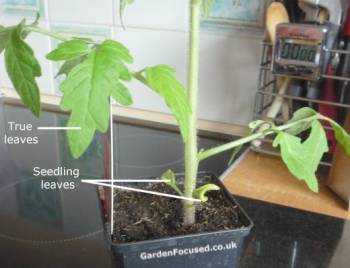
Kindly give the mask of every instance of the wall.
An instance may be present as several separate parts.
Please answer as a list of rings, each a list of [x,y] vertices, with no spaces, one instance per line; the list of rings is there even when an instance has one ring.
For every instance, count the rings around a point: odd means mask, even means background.
[[[36,12],[40,13],[42,27],[58,31],[67,35],[78,35],[92,37],[96,39],[111,38],[117,39],[129,47],[135,59],[134,68],[142,68],[148,65],[163,63],[173,66],[177,71],[178,78],[185,84],[186,80],[188,33],[188,0],[138,0],[126,10],[124,22],[126,30],[121,27],[118,8],[119,0],[0,0],[0,24],[6,25],[17,24],[23,16],[30,21],[34,19]],[[255,34],[249,34],[224,30],[204,29],[201,34],[200,104],[199,118],[243,125],[251,120],[257,81],[260,51],[261,33]],[[31,34],[28,39],[41,63],[43,74],[38,80],[39,85],[42,92],[53,94],[59,94],[58,81],[53,78],[59,66],[45,60],[45,55],[56,46],[58,42],[37,34]],[[136,82],[130,86],[133,92],[135,107],[168,113],[168,109],[159,97]],[[7,77],[3,62],[3,55],[0,59],[0,87],[11,87],[11,83]]]

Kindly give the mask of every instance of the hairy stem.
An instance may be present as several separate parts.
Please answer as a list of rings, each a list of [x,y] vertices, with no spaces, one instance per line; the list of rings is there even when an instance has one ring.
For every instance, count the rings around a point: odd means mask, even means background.
[[[39,33],[53,38],[59,40],[63,42],[68,40],[69,39],[64,36],[55,32],[35,26],[28,26],[24,28],[28,31]]]
[[[193,192],[196,187],[196,182],[198,167],[198,161],[197,156],[198,152],[197,145],[197,113],[198,91],[199,67],[199,30],[200,18],[201,2],[198,0],[191,0],[191,9],[190,32],[190,45],[189,66],[188,89],[188,96],[191,109],[191,113],[189,119],[189,136],[185,145],[185,172],[184,193],[185,197],[192,198],[193,196]],[[184,225],[190,225],[195,223],[195,207],[192,201],[184,201]]]
[[[235,148],[240,145],[248,143],[265,136],[273,134],[277,132],[286,130],[290,128],[299,124],[307,122],[311,122],[315,120],[326,120],[328,119],[319,114],[317,114],[303,119],[281,126],[272,128],[268,130],[259,132],[225,144],[206,150],[202,151],[198,153],[198,160],[201,161],[220,153]]]

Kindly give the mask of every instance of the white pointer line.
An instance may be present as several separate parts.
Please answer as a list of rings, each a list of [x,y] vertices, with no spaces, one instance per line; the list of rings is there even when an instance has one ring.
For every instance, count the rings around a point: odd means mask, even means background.
[[[162,193],[151,191],[140,189],[122,186],[109,184],[96,182],[97,181],[85,180],[80,180],[84,183],[92,184],[109,187],[119,189],[136,192],[139,192],[147,194],[151,194],[159,196],[169,197],[170,198],[186,200],[196,202],[201,202],[201,200],[197,199],[173,195]]]
[[[116,183],[125,182],[129,182],[152,183],[168,183],[171,181],[169,180],[153,179],[153,180],[133,179],[116,179],[112,181],[113,180],[106,180],[108,179],[102,180],[99,179],[99,180],[89,179],[91,180],[86,180],[86,181],[95,182],[107,182],[111,183],[112,182]],[[85,183],[85,179],[84,181]]]
[[[81,127],[37,127],[37,130],[81,130]]]

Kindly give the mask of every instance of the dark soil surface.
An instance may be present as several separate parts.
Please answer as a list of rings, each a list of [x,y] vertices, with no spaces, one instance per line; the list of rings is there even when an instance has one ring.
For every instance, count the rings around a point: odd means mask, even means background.
[[[182,204],[181,200],[140,193],[115,190],[114,225],[114,230],[113,241],[121,243],[126,242],[134,242],[182,235],[233,229],[244,227],[244,225],[240,220],[240,215],[239,208],[231,204],[225,195],[223,190],[217,191],[213,191],[208,193],[209,200],[205,203],[200,203],[197,207],[196,217],[197,223],[191,226],[184,226],[182,223],[183,219],[182,212]],[[148,190],[171,194],[176,194],[169,186],[162,184],[153,184],[142,188]]]

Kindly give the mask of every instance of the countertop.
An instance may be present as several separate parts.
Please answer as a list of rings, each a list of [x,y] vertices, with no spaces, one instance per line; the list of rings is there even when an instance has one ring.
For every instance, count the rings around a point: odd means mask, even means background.
[[[33,166],[49,168],[60,166],[80,168],[81,179],[101,178],[103,174],[101,135],[97,136],[87,154],[81,160],[74,160],[70,157],[64,133],[59,131],[38,131],[31,134],[39,136],[39,145],[6,145],[1,141],[0,146],[0,268],[94,267],[105,268],[114,267],[109,245],[97,189],[93,186],[82,184],[79,180],[75,180],[75,190],[41,190],[39,178],[32,176]],[[255,225],[250,236],[246,240],[246,249],[243,253],[240,267],[274,268],[297,267],[327,267],[342,268],[348,267],[350,247],[350,226],[348,220],[327,216],[244,197],[235,197],[253,220]],[[180,138],[177,133],[117,123],[114,127],[116,137],[115,144],[115,175],[121,178],[133,178],[143,176],[156,176],[169,167],[177,171],[183,170],[182,146]],[[23,108],[0,104],[0,136],[10,135],[6,122],[13,121],[31,122],[34,126],[60,126],[66,123],[65,115],[48,112],[44,112],[40,120],[34,118]],[[216,172],[219,176],[226,168],[227,154],[205,161],[200,169]],[[201,137],[200,142],[201,147],[210,147],[223,141]],[[53,182],[64,181],[68,178],[56,177]]]

